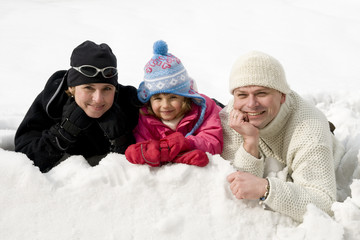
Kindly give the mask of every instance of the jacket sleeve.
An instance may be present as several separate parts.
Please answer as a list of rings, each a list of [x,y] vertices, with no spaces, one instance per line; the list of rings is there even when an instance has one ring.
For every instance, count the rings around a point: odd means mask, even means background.
[[[223,149],[223,133],[219,113],[221,109],[213,100],[204,95],[201,95],[206,99],[206,103],[207,107],[204,119],[200,127],[196,130],[194,135],[191,135],[187,137],[193,147],[193,148],[201,150],[205,152],[208,152],[212,154],[220,154]]]
[[[30,159],[34,161],[34,165],[38,166],[42,172],[45,172],[52,168],[60,159],[64,155],[65,151],[61,146],[57,138],[49,129],[57,124],[53,119],[49,118],[41,102],[43,93],[40,93],[31,106],[17,130],[15,137],[15,151],[25,153]]]
[[[155,136],[151,133],[153,132],[154,133],[157,131],[150,131],[150,128],[152,128],[152,126],[150,126],[146,120],[147,117],[143,115],[139,114],[139,116],[138,123],[133,132],[136,140],[136,142],[141,142],[146,141],[151,139],[155,139],[159,140],[160,138],[159,136]]]

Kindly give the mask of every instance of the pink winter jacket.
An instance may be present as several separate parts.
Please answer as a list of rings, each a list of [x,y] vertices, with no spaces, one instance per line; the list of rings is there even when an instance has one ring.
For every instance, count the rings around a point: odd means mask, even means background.
[[[194,133],[194,134],[187,137],[193,149],[197,149],[214,154],[218,154],[222,153],[223,147],[223,136],[221,122],[219,115],[221,109],[212,99],[202,94],[200,95],[206,99],[206,105],[207,107],[202,124]],[[140,114],[138,124],[134,130],[134,134],[137,143],[151,139],[159,140],[175,132],[175,131],[164,124],[157,118],[153,116]],[[201,108],[193,102],[191,111],[187,113],[177,126],[176,131],[182,133],[184,136],[191,131],[198,120],[201,112]],[[142,108],[143,113],[147,113],[146,106]]]

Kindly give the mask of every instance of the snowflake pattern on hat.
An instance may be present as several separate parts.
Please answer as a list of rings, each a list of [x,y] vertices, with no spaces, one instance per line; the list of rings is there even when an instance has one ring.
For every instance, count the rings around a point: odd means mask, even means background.
[[[146,73],[150,73],[152,72],[152,68],[158,66],[164,69],[170,68],[172,63],[175,62],[178,64],[182,63],[181,62],[179,59],[171,54],[168,54],[168,56],[160,56],[155,59],[152,58],[145,66],[145,71]]]

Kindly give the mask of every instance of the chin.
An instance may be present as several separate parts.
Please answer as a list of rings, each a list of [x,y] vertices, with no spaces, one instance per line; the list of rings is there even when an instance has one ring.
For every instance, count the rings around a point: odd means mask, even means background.
[[[162,116],[161,118],[166,121],[170,121],[174,119],[176,118],[172,116],[171,117],[169,116]]]
[[[261,127],[262,125],[262,123],[255,122],[249,121],[249,123],[253,125],[255,127],[259,129],[263,128]]]
[[[99,118],[105,113],[87,113],[88,117],[92,118],[96,118],[94,119]]]

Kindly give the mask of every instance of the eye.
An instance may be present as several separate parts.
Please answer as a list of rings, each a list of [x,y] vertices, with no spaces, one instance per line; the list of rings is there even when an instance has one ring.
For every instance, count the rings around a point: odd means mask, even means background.
[[[262,97],[262,96],[266,96],[268,93],[264,91],[262,92],[257,93],[257,96]]]
[[[91,85],[87,85],[83,87],[85,88],[83,89],[88,90],[94,90],[94,89]]]
[[[243,93],[236,93],[236,97],[241,98],[246,98],[247,96],[247,94]]]

